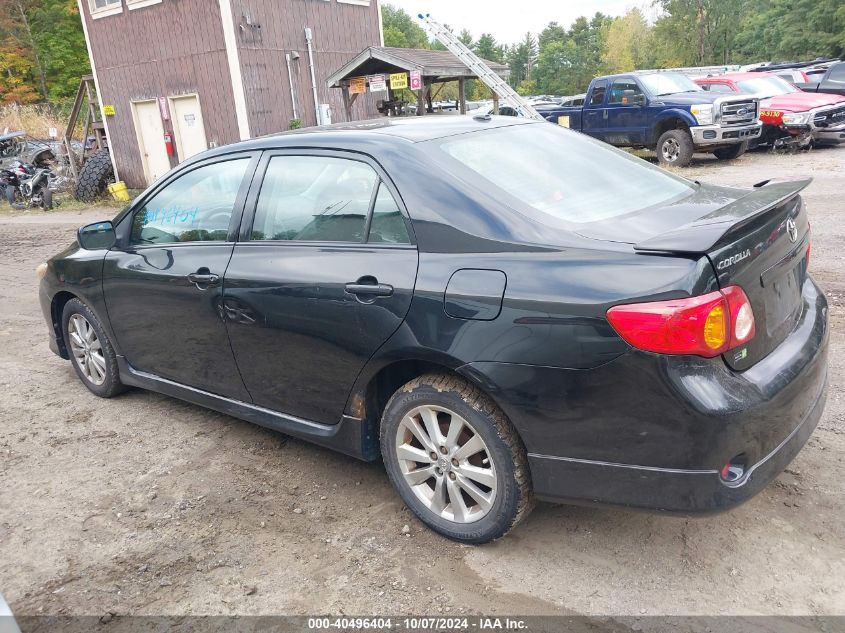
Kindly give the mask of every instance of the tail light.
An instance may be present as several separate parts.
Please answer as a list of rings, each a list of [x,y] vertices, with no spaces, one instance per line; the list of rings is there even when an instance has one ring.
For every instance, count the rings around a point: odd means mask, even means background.
[[[665,354],[696,355],[707,357],[715,357],[752,339],[756,333],[752,307],[744,291],[738,286],[729,286],[723,289],[699,296],[672,300],[615,306],[607,311],[608,320],[621,337],[632,346],[645,351]]]
[[[805,259],[805,271],[809,271],[809,267],[811,252],[811,243],[809,243],[807,249]]]

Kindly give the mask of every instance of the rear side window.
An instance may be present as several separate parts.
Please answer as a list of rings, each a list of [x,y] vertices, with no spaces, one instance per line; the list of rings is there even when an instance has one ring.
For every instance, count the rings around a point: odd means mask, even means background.
[[[603,82],[597,82],[594,86],[591,96],[590,105],[599,105],[603,104],[606,90],[606,82],[602,81]]]
[[[134,245],[148,245],[181,242],[222,241],[227,239],[229,226],[240,187],[250,159],[245,158],[206,165],[190,171],[168,184],[147,201],[134,217],[129,242]]]
[[[710,92],[725,93],[730,93],[734,92],[732,88],[729,85],[720,83],[712,83],[708,84],[704,84],[702,87]]]
[[[325,156],[275,156],[269,161],[257,202],[251,239],[255,241],[274,240],[279,241],[364,242],[366,237],[371,242],[406,244],[410,241],[404,218],[396,202],[373,168],[361,161]],[[373,213],[368,235],[365,236],[371,209]]]
[[[406,224],[398,205],[389,190],[384,183],[380,183],[378,193],[375,201],[368,241],[374,243],[409,244],[410,240]]]
[[[689,195],[694,190],[690,182],[672,175],[641,160],[582,134],[545,124],[527,124],[505,127],[452,137],[422,144],[437,148],[435,157],[447,172],[476,185],[515,209],[522,210],[544,222],[565,227],[617,217]]]

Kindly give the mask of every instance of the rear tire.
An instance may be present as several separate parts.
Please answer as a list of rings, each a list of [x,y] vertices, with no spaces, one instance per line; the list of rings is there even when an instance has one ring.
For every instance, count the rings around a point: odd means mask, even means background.
[[[689,132],[684,129],[673,129],[665,132],[659,138],[656,149],[657,157],[660,164],[681,167],[685,167],[691,162],[694,152],[694,146],[692,138]]]
[[[85,163],[80,171],[75,190],[75,196],[79,201],[92,202],[104,195],[107,187],[114,179],[114,174],[109,150],[104,148],[95,152]]]
[[[713,153],[716,158],[720,160],[733,160],[743,155],[748,150],[749,144],[748,140],[728,147],[715,150]]]
[[[78,299],[73,298],[65,304],[62,315],[63,337],[75,371],[80,379],[91,392],[100,397],[109,398],[125,391],[126,387],[120,382],[118,366],[114,349],[99,320],[90,308]]]
[[[430,528],[453,540],[475,544],[485,543],[504,536],[528,514],[534,505],[526,453],[519,437],[500,409],[479,390],[458,377],[444,373],[426,374],[407,383],[392,396],[384,411],[381,427],[381,451],[389,478],[406,505]]]
[[[43,209],[47,210],[51,210],[53,207],[53,192],[46,187],[42,191],[42,205]]]

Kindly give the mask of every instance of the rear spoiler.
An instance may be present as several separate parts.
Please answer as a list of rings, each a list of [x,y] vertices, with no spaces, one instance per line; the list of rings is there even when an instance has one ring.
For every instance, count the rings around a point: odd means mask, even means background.
[[[812,182],[812,178],[788,180],[775,179],[763,181],[754,185],[755,190],[705,216],[667,232],[648,239],[635,245],[634,249],[639,252],[660,253],[685,253],[694,254],[708,252],[726,236],[798,194]]]

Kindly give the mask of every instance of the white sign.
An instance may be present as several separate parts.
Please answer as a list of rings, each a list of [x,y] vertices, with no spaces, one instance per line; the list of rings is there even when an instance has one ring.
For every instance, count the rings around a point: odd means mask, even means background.
[[[368,80],[369,84],[370,92],[382,92],[387,91],[387,86],[386,77],[383,73],[378,75],[373,75],[369,76]]]

